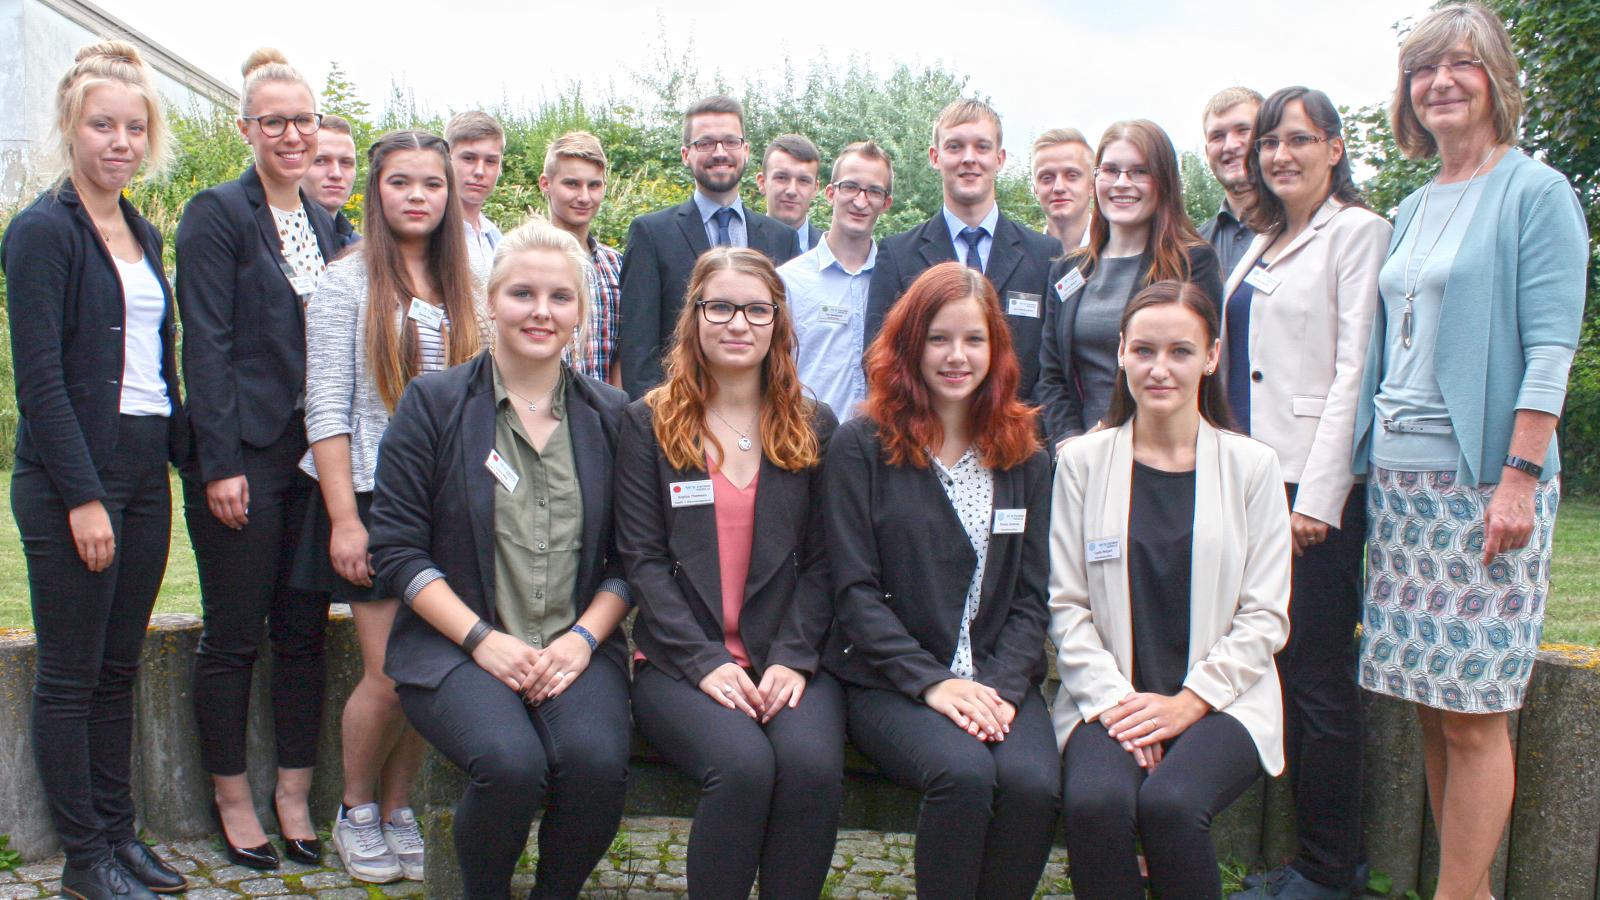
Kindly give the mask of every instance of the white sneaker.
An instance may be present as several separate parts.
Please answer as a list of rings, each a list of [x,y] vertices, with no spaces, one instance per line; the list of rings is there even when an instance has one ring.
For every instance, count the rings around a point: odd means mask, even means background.
[[[353,878],[364,882],[380,884],[399,880],[402,876],[402,867],[394,852],[389,849],[379,818],[379,806],[374,802],[357,806],[337,817],[332,833],[332,841],[348,874]]]
[[[389,849],[399,861],[405,880],[424,881],[424,843],[413,810],[409,808],[400,808],[392,812],[388,820],[382,824],[383,837]]]

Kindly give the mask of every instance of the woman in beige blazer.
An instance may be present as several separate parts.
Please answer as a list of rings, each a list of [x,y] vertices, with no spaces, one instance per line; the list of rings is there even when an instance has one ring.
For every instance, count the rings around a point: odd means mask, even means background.
[[[1219,353],[1217,317],[1209,299],[1191,284],[1160,282],[1140,292],[1121,315],[1118,375],[1105,429],[1069,443],[1060,454],[1055,480],[1051,534],[1050,627],[1062,683],[1052,714],[1062,758],[1063,803],[1076,895],[1085,900],[1144,897],[1134,840],[1142,841],[1153,886],[1164,898],[1221,898],[1221,887],[1209,827],[1211,819],[1247,789],[1263,768],[1276,775],[1283,768],[1280,688],[1272,659],[1287,637],[1291,542],[1277,456],[1268,446],[1222,429],[1229,415],[1216,369]]]
[[[1290,640],[1276,660],[1284,688],[1286,761],[1294,794],[1300,850],[1292,862],[1247,881],[1239,900],[1339,900],[1366,883],[1361,844],[1362,716],[1356,674],[1355,627],[1360,617],[1365,494],[1352,475],[1349,457],[1366,348],[1378,303],[1378,275],[1393,228],[1363,204],[1344,151],[1339,114],[1325,94],[1301,86],[1275,91],[1257,112],[1255,150],[1246,163],[1258,197],[1249,222],[1258,235],[1226,283],[1222,366],[1236,428],[1276,449],[1284,480],[1294,546]]]

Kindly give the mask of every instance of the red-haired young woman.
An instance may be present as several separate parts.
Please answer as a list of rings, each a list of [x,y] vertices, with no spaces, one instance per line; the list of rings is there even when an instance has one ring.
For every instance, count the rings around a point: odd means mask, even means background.
[[[1014,399],[1019,370],[995,291],[981,275],[954,262],[927,269],[895,304],[867,355],[868,391],[865,415],[841,426],[829,449],[823,510],[838,622],[825,655],[827,666],[846,686],[849,732],[855,744],[893,778],[923,793],[916,852],[917,892],[922,898],[1031,897],[1048,855],[1059,798],[1058,765],[1048,713],[1038,687],[1044,673],[1050,462],[1036,438],[1034,412]]]

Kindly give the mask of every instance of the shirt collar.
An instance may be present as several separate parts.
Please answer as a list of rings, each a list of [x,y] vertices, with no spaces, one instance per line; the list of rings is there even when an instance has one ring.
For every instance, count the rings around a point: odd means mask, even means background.
[[[693,199],[699,212],[703,224],[709,222],[716,211],[722,207],[705,195],[697,188],[693,194]],[[742,222],[746,218],[742,202],[742,198],[736,197],[730,207]]]
[[[1219,221],[1225,220],[1230,221],[1235,224],[1241,224],[1242,220],[1234,212],[1231,208],[1229,200],[1225,194],[1219,208],[1218,217]]]
[[[551,413],[558,421],[565,418],[565,398],[568,376],[567,366],[563,365],[561,369],[561,375],[549,401]],[[493,390],[497,411],[504,411],[512,397],[505,386],[497,363],[491,354],[491,365],[493,376]]]
[[[951,236],[954,239],[958,238],[962,230],[967,227],[966,223],[954,214],[946,204],[942,209],[943,215]],[[990,209],[979,225],[992,240],[994,236],[999,214],[997,203],[991,205]]]
[[[822,272],[831,267],[836,267],[846,275],[853,276],[871,272],[875,265],[877,246],[875,240],[870,244],[868,258],[857,272],[849,272],[832,252],[825,237],[816,241],[814,248],[818,271]]]

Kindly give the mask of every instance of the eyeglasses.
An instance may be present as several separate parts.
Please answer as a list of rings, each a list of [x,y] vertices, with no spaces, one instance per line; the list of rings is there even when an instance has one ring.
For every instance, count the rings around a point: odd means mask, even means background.
[[[1149,184],[1153,178],[1152,172],[1148,167],[1138,166],[1124,169],[1111,165],[1101,165],[1094,168],[1097,179],[1113,185],[1125,174],[1130,182],[1137,185]]]
[[[703,138],[690,142],[689,146],[698,153],[710,153],[719,145],[727,151],[736,151],[747,145],[747,141],[742,137],[729,137],[720,139]]]
[[[1483,70],[1486,66],[1481,58],[1456,60],[1452,62],[1421,65],[1403,71],[1409,82],[1414,82],[1420,79],[1425,82],[1430,82],[1435,79],[1440,69],[1449,68],[1453,77],[1459,77],[1467,75],[1475,70]]]
[[[243,120],[256,122],[262,133],[268,137],[277,137],[283,135],[291,121],[301,136],[307,136],[317,133],[321,126],[323,115],[314,113],[288,117],[273,114],[258,116],[240,116]]]
[[[695,302],[704,319],[710,324],[725,324],[731,321],[736,313],[743,313],[748,324],[752,326],[764,326],[772,323],[776,317],[777,304],[769,302],[757,302],[738,304],[726,301],[702,301]]]
[[[852,181],[842,181],[829,185],[834,189],[836,198],[845,201],[851,200],[864,192],[871,203],[882,204],[890,195],[889,191],[876,185],[864,186]]]
[[[1281,144],[1286,144],[1293,150],[1300,150],[1315,144],[1325,142],[1329,138],[1302,133],[1292,135],[1285,139],[1281,139],[1273,137],[1261,138],[1253,143],[1258,154],[1270,154],[1276,152]]]

